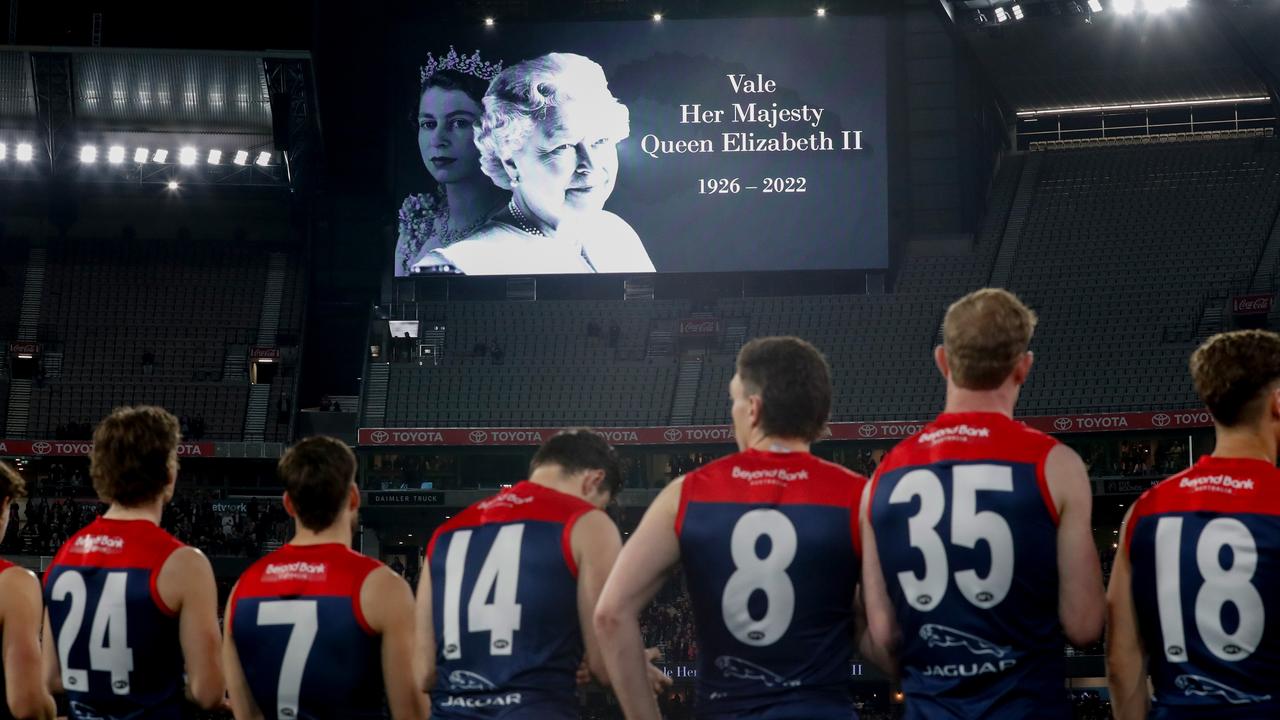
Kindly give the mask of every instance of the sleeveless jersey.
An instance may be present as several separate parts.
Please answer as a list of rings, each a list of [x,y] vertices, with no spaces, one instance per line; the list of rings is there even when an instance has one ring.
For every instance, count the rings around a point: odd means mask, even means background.
[[[361,609],[360,593],[366,578],[383,564],[338,543],[306,546],[286,545],[256,562],[241,576],[226,618],[249,688],[265,717],[284,720],[359,719],[385,717],[381,637],[370,628]]]
[[[5,668],[3,666],[3,659],[0,657],[0,720],[13,720],[7,700]],[[0,558],[0,575],[6,571],[17,566],[13,563]],[[0,628],[0,648],[3,648],[3,633],[7,632],[7,628]]]
[[[1035,718],[1043,720],[1073,716],[1065,688],[1064,636],[1058,615],[1057,510],[1049,491],[1043,467],[1057,440],[997,413],[946,413],[892,450],[875,472],[869,513],[884,577],[901,635],[899,652],[907,718]]]
[[[1126,531],[1125,546],[1132,565],[1132,597],[1154,691],[1151,719],[1208,718],[1220,719],[1280,717],[1280,695],[1274,680],[1280,673],[1280,470],[1266,461],[1205,457],[1189,470],[1168,479],[1145,493],[1135,504]]]
[[[427,552],[432,584],[433,618],[437,648],[438,683],[432,697],[434,718],[577,718],[575,674],[584,654],[577,599],[577,569],[570,547],[571,532],[577,520],[595,507],[578,498],[526,481],[471,506],[441,526],[431,539]]]
[[[150,521],[97,519],[69,539],[55,556],[45,576],[44,595],[61,671],[62,684],[69,698],[71,717],[77,720],[124,719],[167,720],[184,716],[184,663],[179,638],[177,614],[163,603],[156,584],[160,570],[172,553],[184,545]]]
[[[854,598],[860,575],[858,508],[866,478],[804,452],[782,453],[747,450],[720,459],[684,476],[676,527],[698,638],[697,700],[699,718],[803,718],[815,720],[856,718],[849,692]]]

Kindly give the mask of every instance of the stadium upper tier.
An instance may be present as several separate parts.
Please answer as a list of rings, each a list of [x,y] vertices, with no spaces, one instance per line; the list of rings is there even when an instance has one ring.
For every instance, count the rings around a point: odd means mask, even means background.
[[[444,326],[437,363],[391,362],[383,399],[377,383],[365,383],[364,426],[412,427],[501,425],[727,423],[727,385],[740,342],[755,336],[795,333],[812,341],[828,355],[835,377],[834,420],[921,419],[939,411],[943,386],[930,357],[947,303],[970,290],[990,284],[1005,286],[1023,296],[1041,317],[1033,348],[1038,358],[1020,408],[1037,414],[1197,407],[1186,369],[1187,356],[1202,338],[1229,325],[1225,307],[1232,294],[1275,291],[1274,266],[1280,246],[1280,141],[1255,138],[1038,151],[1006,157],[992,187],[988,212],[972,243],[960,248],[913,245],[904,259],[894,294],[879,295],[735,298],[696,308],[682,301],[425,303],[399,312]],[[718,335],[696,351],[679,344],[679,320],[692,315],[718,319]],[[617,323],[617,343],[610,342],[608,327]],[[385,398],[385,417],[376,415]]]

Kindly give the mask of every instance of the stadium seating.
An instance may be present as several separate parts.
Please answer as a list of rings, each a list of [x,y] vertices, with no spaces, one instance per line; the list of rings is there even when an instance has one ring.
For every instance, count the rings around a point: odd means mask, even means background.
[[[1007,285],[1038,311],[1042,322],[1033,345],[1037,360],[1020,409],[1035,414],[1180,408],[1197,406],[1186,372],[1186,357],[1203,336],[1226,328],[1221,310],[1230,294],[1246,292],[1280,205],[1280,143],[1271,138],[1041,151],[1017,245]],[[666,424],[675,388],[676,357],[652,356],[651,333],[674,330],[674,320],[691,311],[684,302],[482,302],[428,303],[402,310],[405,317],[442,320],[447,327],[440,366],[392,366],[388,391],[388,426],[557,423]],[[892,295],[723,298],[709,310],[726,327],[745,327],[744,339],[787,332],[810,339],[829,356],[836,381],[833,420],[925,419],[941,409],[943,387],[930,358],[946,306],[952,299],[990,282],[1028,154],[1007,156],[994,182],[987,213],[969,249],[951,247],[943,254],[909,247]],[[727,388],[737,343],[719,342],[704,356],[691,419],[696,424],[728,421]],[[584,326],[591,320],[621,325],[621,341],[614,351],[587,337]],[[468,357],[477,343],[504,348],[503,367],[494,367],[490,357]]]

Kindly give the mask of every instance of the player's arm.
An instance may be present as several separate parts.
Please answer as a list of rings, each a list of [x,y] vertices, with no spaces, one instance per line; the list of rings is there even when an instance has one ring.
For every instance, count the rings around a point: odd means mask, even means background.
[[[228,609],[224,624],[225,628],[222,646],[222,656],[231,708],[236,720],[264,720],[264,716],[252,694],[239,659],[233,636],[233,611],[238,585],[232,591],[227,604]]]
[[[430,557],[424,555],[424,561],[421,570],[415,606],[416,627],[415,668],[415,676],[419,681],[419,686],[423,692],[430,693],[436,684],[436,656],[437,650],[434,625],[433,606],[433,589],[431,576]]]
[[[1130,507],[1120,531],[1120,543],[1113,566],[1107,593],[1108,616],[1106,649],[1107,677],[1114,715],[1117,720],[1140,720],[1147,717],[1150,703],[1144,652],[1138,632],[1132,596],[1131,569],[1125,537],[1133,513]]]
[[[429,715],[428,699],[415,672],[414,648],[417,642],[415,610],[413,594],[407,582],[388,567],[379,567],[366,578],[360,592],[361,607],[369,627],[381,636],[381,659],[386,693],[393,720],[421,720]]]
[[[639,625],[639,615],[660,589],[670,570],[680,561],[680,551],[675,525],[683,482],[682,477],[667,485],[648,509],[631,539],[622,549],[605,585],[594,614],[594,624],[612,686],[628,720],[659,720],[659,710],[649,682],[645,651]]]
[[[47,607],[44,613],[44,620],[41,633],[41,654],[43,659],[44,683],[49,692],[54,695],[61,695],[64,691],[60,674],[60,661]]]
[[[1059,522],[1057,534],[1057,555],[1059,574],[1059,609],[1060,621],[1067,639],[1078,648],[1094,643],[1101,635],[1105,616],[1105,596],[1098,553],[1093,537],[1091,521],[1092,489],[1084,463],[1070,447],[1060,444],[1050,452],[1046,461],[1045,473],[1050,492],[1059,512]]]
[[[894,656],[899,638],[899,632],[878,555],[877,545],[870,519],[871,482],[865,486],[861,499],[859,515],[859,529],[861,534],[862,560],[861,582],[859,592],[867,630],[859,636],[858,647],[861,656],[892,676],[897,674],[896,660]]]
[[[605,662],[595,630],[593,617],[606,581],[616,561],[622,546],[621,537],[615,524],[603,511],[593,510],[579,518],[572,529],[570,539],[571,551],[578,568],[578,588],[577,597],[581,629],[584,641],[587,666],[595,678],[603,685],[608,686],[610,682]]]
[[[157,584],[161,600],[179,616],[179,637],[186,670],[188,699],[202,709],[215,709],[223,706],[226,688],[221,661],[221,637],[217,617],[217,586],[209,560],[202,552],[193,547],[182,547],[172,553],[159,572]]]
[[[39,627],[42,615],[42,601],[39,583],[31,572],[21,568],[11,568],[0,574],[0,625],[3,629],[3,663],[5,683],[4,688],[10,714],[21,720],[33,719],[51,720],[55,717],[56,707],[42,676],[42,671]]]

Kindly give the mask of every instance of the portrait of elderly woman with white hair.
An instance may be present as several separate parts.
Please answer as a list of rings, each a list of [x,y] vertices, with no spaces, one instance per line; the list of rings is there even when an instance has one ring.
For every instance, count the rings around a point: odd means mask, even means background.
[[[481,170],[500,187],[511,190],[511,201],[469,236],[427,254],[415,267],[416,272],[450,272],[471,275],[654,272],[654,267],[638,235],[624,220],[603,208],[617,183],[618,163],[617,144],[629,135],[629,110],[610,93],[602,66],[581,55],[553,52],[512,66],[493,79],[483,100],[484,111],[475,130],[474,141],[480,152]]]

